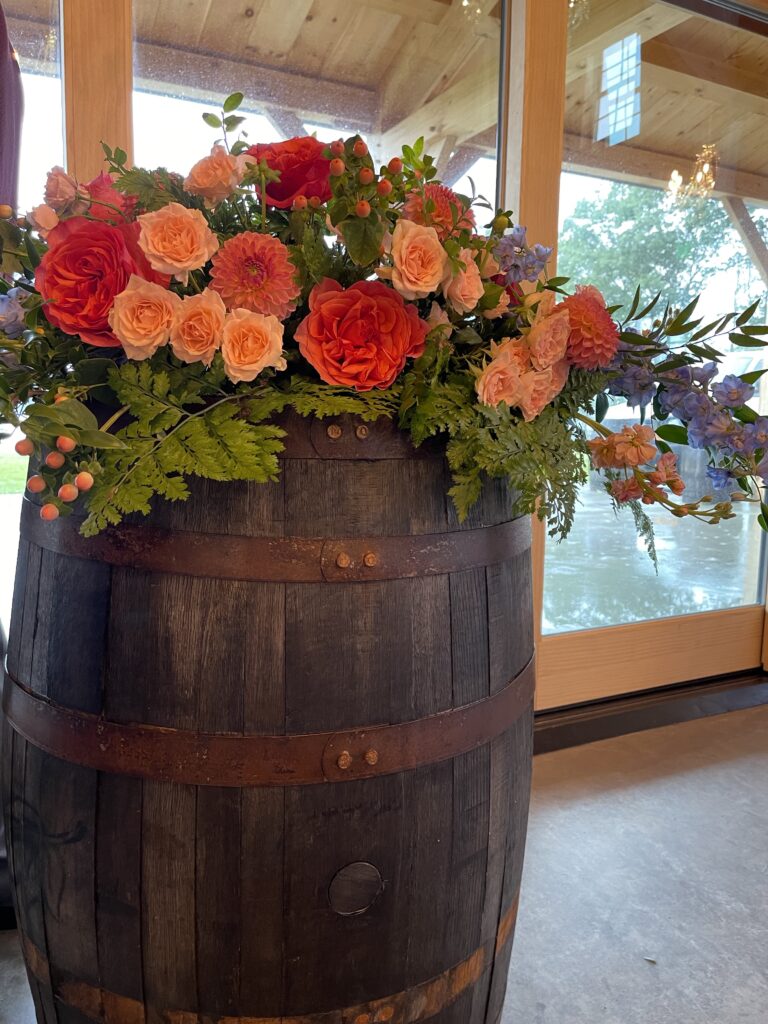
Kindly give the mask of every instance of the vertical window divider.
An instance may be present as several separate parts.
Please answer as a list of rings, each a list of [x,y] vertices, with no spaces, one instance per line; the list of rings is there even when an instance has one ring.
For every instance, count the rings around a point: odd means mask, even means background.
[[[103,0],[60,0],[60,16],[62,36],[62,67],[65,127],[66,162],[69,172],[80,180],[88,180],[103,170],[103,154],[98,143],[102,140],[115,148],[121,147],[132,161],[132,96],[133,82],[132,59],[133,42],[132,21],[132,0],[110,0],[107,12]]]

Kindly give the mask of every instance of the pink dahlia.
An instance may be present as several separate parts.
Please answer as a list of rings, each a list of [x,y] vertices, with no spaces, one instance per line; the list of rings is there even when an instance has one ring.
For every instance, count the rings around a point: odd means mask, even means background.
[[[437,230],[438,237],[442,240],[465,229],[472,230],[476,224],[473,210],[465,210],[464,205],[455,192],[445,186],[430,182],[424,188],[424,196],[418,191],[413,191],[408,194],[403,210],[403,217],[416,223],[433,227]],[[425,201],[431,201],[432,207],[429,212],[425,212]]]
[[[567,350],[567,358],[571,364],[583,369],[592,370],[606,367],[611,363],[619,344],[619,335],[617,326],[606,309],[605,301],[598,289],[591,286],[577,286],[575,294],[565,299],[558,308],[567,308],[570,318],[570,331]]]
[[[283,320],[294,310],[301,289],[296,281],[296,267],[291,263],[286,246],[274,237],[254,232],[244,232],[225,242],[213,257],[211,275],[211,288],[220,294],[228,309],[242,308],[265,315],[272,315]]]

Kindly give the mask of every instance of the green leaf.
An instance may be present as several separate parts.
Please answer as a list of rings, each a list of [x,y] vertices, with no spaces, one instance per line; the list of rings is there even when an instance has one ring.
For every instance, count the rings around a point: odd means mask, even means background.
[[[739,375],[739,379],[748,384],[755,384],[768,370],[768,369],[763,369],[759,370],[753,371]]]
[[[246,120],[243,116],[230,115],[224,119],[223,126],[228,133],[233,131],[241,124]]]
[[[740,327],[748,323],[757,310],[760,304],[761,299],[757,299],[738,316],[735,323]]]
[[[384,223],[373,211],[367,218],[351,217],[339,223],[338,227],[341,232],[349,255],[353,262],[359,266],[367,266],[375,261],[379,256],[385,229]]]
[[[30,263],[32,269],[34,270],[40,263],[40,255],[32,239],[27,232],[24,236],[24,241],[25,247]]]
[[[651,313],[658,303],[661,297],[660,291],[646,306],[635,315],[634,320],[641,320]]]
[[[663,439],[674,444],[688,444],[688,433],[686,428],[680,425],[668,424],[661,424],[656,429],[656,434]]]
[[[122,166],[127,162],[127,153],[123,150],[121,148],[117,148],[114,153],[114,161],[117,165]]]
[[[596,396],[595,403],[595,418],[598,423],[602,423],[607,413],[610,406],[610,402],[607,396],[603,391]]]
[[[78,432],[78,440],[80,444],[98,449],[126,449],[126,444],[118,436],[102,431],[94,429],[85,429]]]
[[[728,337],[731,343],[739,347],[755,348],[760,347],[764,347],[768,344],[768,340],[760,340],[759,338],[749,337],[743,334],[737,333],[730,333]]]
[[[222,128],[222,122],[220,118],[216,115],[212,113],[206,112],[201,115],[205,123],[214,128]]]
[[[222,108],[225,113],[229,113],[237,109],[242,103],[245,95],[241,92],[234,92],[225,99]]]

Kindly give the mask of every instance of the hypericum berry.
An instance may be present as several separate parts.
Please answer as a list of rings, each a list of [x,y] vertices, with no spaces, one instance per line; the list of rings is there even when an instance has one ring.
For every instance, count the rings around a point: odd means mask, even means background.
[[[59,469],[64,465],[65,461],[64,455],[57,451],[55,452],[51,452],[46,456],[45,461],[46,465],[53,469]]]
[[[294,198],[292,206],[294,210],[303,210],[307,208],[308,202],[307,197],[303,195],[299,195]]]
[[[372,169],[368,167],[364,167],[359,170],[358,178],[361,185],[368,185],[374,180],[374,173]]]
[[[77,445],[77,443],[74,439],[64,436],[59,436],[56,440],[56,446],[58,450],[65,453],[69,453],[73,451]]]
[[[402,171],[403,167],[403,161],[398,157],[394,157],[390,159],[387,167],[391,174],[398,174]]]
[[[366,143],[361,139],[357,139],[353,145],[353,152],[355,156],[362,158],[368,154],[368,147]]]
[[[13,215],[13,210],[10,205],[4,204],[0,204],[0,218],[5,219],[10,219]]]
[[[376,188],[378,195],[382,197],[386,197],[392,192],[393,188],[392,182],[385,178],[383,178],[378,181]]]
[[[341,159],[337,157],[337,158],[331,160],[329,169],[331,176],[338,177],[342,175],[345,172],[346,168],[345,162]]]
[[[94,482],[94,478],[90,472],[86,471],[81,471],[75,478],[74,482],[77,488],[81,491],[89,491],[93,486]]]
[[[46,489],[46,482],[40,475],[33,475],[28,478],[26,485],[27,489],[32,493],[40,493]]]
[[[58,404],[68,400],[69,396],[62,394],[58,394],[54,400],[54,404]]]
[[[330,150],[334,157],[338,157],[344,154],[345,150],[344,143],[342,139],[334,140],[330,145]]]
[[[60,513],[58,507],[52,503],[45,503],[40,510],[40,518],[47,521],[52,521],[58,518]]]
[[[79,492],[77,486],[71,483],[65,483],[58,489],[58,497],[65,502],[70,502],[77,499]]]
[[[15,443],[15,451],[22,456],[31,456],[34,451],[34,445],[32,441],[27,438],[24,438]]]
[[[370,203],[364,199],[357,202],[355,209],[355,214],[361,218],[367,218],[370,214],[371,210]]]
[[[321,200],[319,196],[313,196],[308,199],[309,205],[312,209],[318,209],[321,205]]]

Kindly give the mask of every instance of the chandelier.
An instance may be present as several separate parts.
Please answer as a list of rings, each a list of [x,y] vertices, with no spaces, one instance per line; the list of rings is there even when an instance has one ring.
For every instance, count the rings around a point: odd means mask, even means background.
[[[685,182],[683,177],[676,168],[672,172],[667,187],[667,194],[674,200],[681,200],[691,198],[709,199],[715,187],[718,156],[716,146],[707,143],[697,155],[694,168],[689,180]]]
[[[569,29],[573,30],[580,26],[589,16],[590,12],[590,4],[591,0],[568,0]]]

